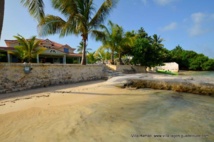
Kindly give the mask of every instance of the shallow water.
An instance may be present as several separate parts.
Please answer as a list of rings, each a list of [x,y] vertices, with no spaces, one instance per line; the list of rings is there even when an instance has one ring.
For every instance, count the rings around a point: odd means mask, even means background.
[[[208,77],[214,78],[214,71],[183,71],[179,72],[179,75],[191,76],[195,76]]]
[[[74,90],[74,93],[69,93],[64,95],[73,100],[78,94],[78,97],[88,97],[89,103],[85,99],[82,103],[68,104],[43,108],[39,107],[31,107],[25,110],[12,112],[4,114],[0,114],[0,136],[1,142],[22,141],[20,142],[36,141],[44,142],[48,141],[55,142],[85,141],[89,142],[112,141],[128,141],[132,142],[136,141],[153,142],[194,142],[214,142],[214,111],[214,98],[212,97],[166,91],[147,89],[133,90],[121,89],[113,87],[100,87],[97,87],[95,91],[90,89],[82,90]]]

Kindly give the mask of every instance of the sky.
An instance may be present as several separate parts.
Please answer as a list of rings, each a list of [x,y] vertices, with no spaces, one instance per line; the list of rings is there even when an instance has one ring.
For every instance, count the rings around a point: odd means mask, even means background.
[[[111,12],[107,18],[104,24],[107,24],[108,20],[123,27],[125,32],[134,30],[136,31],[143,27],[146,32],[151,36],[154,34],[156,34],[164,39],[163,43],[165,47],[170,50],[174,49],[179,44],[183,49],[196,51],[198,53],[202,53],[210,58],[214,58],[214,0],[144,0],[119,0],[116,6]],[[67,44],[76,49],[81,40],[81,36],[70,35],[66,37],[59,37],[59,34],[43,37],[39,37],[38,32],[37,25],[37,21],[30,16],[27,10],[20,2],[22,0],[5,0],[5,15],[4,19],[2,35],[0,41],[0,46],[6,46],[4,40],[14,39],[14,35],[20,34],[26,38],[29,38],[33,36],[37,36],[38,38],[47,39],[57,42],[61,44]],[[59,12],[51,7],[51,0],[43,0],[45,3],[45,13],[48,14],[57,15],[63,17]],[[89,36],[88,44],[88,48],[90,48],[94,51],[99,48],[103,44],[90,37]],[[97,10],[104,0],[94,0]]]

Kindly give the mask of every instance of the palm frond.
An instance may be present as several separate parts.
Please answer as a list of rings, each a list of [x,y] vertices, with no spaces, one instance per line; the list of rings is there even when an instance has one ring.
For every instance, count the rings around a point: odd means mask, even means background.
[[[22,36],[18,34],[19,35],[13,37],[16,38],[18,40],[19,44],[19,46],[22,46],[23,50],[28,50],[28,43],[26,39]]]
[[[95,28],[100,27],[98,26],[103,23],[106,18],[106,17],[110,12],[114,6],[115,6],[118,1],[119,0],[105,0],[95,15],[92,19],[89,24],[91,28],[92,27]]]
[[[96,30],[92,30],[91,34],[94,39],[95,37],[96,41],[104,41],[106,37],[106,34],[104,32]]]
[[[39,43],[41,42],[35,38],[37,37],[35,36],[31,37],[30,39],[26,39],[22,36],[20,35],[16,35],[18,36],[13,36],[18,40],[19,44],[20,45],[16,46],[15,47],[16,50],[11,54],[15,54],[23,60],[26,58],[28,58],[29,63],[33,57],[34,59],[38,53],[39,54],[40,54],[46,50],[46,48],[42,47],[40,47]]]
[[[28,8],[29,13],[35,18],[38,19],[39,22],[44,16],[45,15],[44,10],[44,4],[43,0],[21,0],[21,4],[22,2],[24,6]]]
[[[66,21],[65,21],[61,18],[57,16],[49,15],[47,15],[47,17],[46,15],[42,21],[41,20],[38,26],[39,34],[41,36],[45,36],[47,35],[59,33],[61,37],[62,36],[65,36],[67,32],[65,31],[68,29],[63,27],[66,26]]]
[[[74,17],[78,12],[77,1],[75,0],[52,0],[52,4],[53,8],[54,8],[60,11],[64,16],[69,17]]]

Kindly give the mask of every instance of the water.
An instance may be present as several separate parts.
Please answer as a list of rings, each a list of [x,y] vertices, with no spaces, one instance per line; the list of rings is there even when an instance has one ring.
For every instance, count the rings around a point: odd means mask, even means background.
[[[48,141],[55,142],[68,142],[72,141],[77,142],[107,142],[111,141],[146,142],[214,142],[214,126],[213,122],[214,118],[214,97],[196,95],[187,93],[180,93],[171,91],[147,89],[142,89],[136,90],[115,88],[111,86],[95,85],[91,87],[72,87],[64,89],[59,89],[62,93],[57,94],[49,92],[50,97],[43,98],[37,97],[14,101],[5,102],[5,105],[0,107],[0,137],[1,142],[11,142],[15,141],[26,142],[30,141],[35,142],[41,141],[42,142]],[[8,111],[12,108],[23,107],[24,103],[26,108],[19,111],[15,111],[7,113],[2,113],[7,107]]]
[[[204,77],[209,77],[214,78],[214,71],[181,71],[180,70],[179,75],[189,76]]]

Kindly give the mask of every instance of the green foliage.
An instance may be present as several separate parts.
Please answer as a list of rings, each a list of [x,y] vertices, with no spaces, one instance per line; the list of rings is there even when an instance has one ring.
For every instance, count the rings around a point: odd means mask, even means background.
[[[82,60],[81,64],[84,65],[86,64],[86,48],[88,37],[88,36],[93,30],[98,28],[100,24],[102,24],[106,18],[106,17],[110,12],[115,5],[117,1],[118,0],[105,0],[98,10],[96,12],[94,5],[95,5],[93,0],[52,0],[52,4],[53,8],[60,11],[62,15],[64,15],[65,19],[62,18],[58,16],[50,15],[46,15],[39,23],[40,35],[45,35],[43,36],[54,34],[59,34],[63,37],[68,35],[71,34],[82,35],[83,45]]]
[[[111,57],[111,53],[110,55],[109,51],[104,48],[100,48],[96,51],[95,56],[96,60],[99,61],[101,61],[104,65],[105,61],[106,61],[110,59]]]
[[[141,66],[152,67],[158,65],[162,65],[166,55],[163,56],[164,53],[165,55],[165,50],[167,50],[163,48],[163,44],[161,43],[163,40],[155,34],[153,37],[148,36],[148,35],[144,30],[142,27],[138,32],[138,33],[135,40],[134,47],[132,52],[133,58],[132,62],[135,64],[140,64]]]
[[[4,57],[5,55],[6,54],[1,54],[0,52],[0,57]]]
[[[36,58],[37,54],[39,54],[43,53],[46,49],[46,48],[40,46],[40,41],[35,39],[37,38],[34,35],[33,37],[29,39],[25,39],[23,36],[19,35],[18,36],[14,36],[18,41],[19,43],[20,44],[14,47],[16,49],[15,51],[11,51],[10,53],[15,55],[16,56],[20,59],[21,59],[22,63],[26,58],[28,61],[28,62],[32,62],[30,61],[34,58]]]
[[[97,59],[95,57],[95,52],[91,52],[93,53],[88,53],[87,56],[87,62],[88,64],[92,64],[96,63]]]
[[[170,55],[169,53],[170,57],[165,61],[170,62],[177,62],[179,64],[179,68],[183,70],[214,70],[214,68],[213,59],[209,59],[208,57],[203,55],[204,54],[199,54],[193,51],[184,50],[180,45],[177,45],[174,50],[169,51]]]
[[[80,54],[84,53],[83,52],[84,44],[82,40],[79,44],[79,46],[77,48],[77,52]],[[90,48],[86,48],[86,53],[89,53],[89,50],[93,50]]]
[[[207,70],[205,71],[212,70],[214,71],[214,59],[210,59],[208,60],[201,65],[203,71],[204,69],[204,71]]]
[[[35,18],[39,20],[42,20],[40,19],[44,18],[45,13],[44,12],[44,4],[43,0],[21,0],[21,4],[22,2],[24,6],[28,8],[29,13]]]
[[[194,70],[202,70],[202,64],[207,61],[208,61],[208,57],[207,57],[202,54],[198,54],[194,59],[193,57],[190,61],[190,64],[189,69]]]
[[[114,64],[114,60],[116,54],[117,55],[119,59],[119,63],[122,64],[122,56],[130,51],[131,45],[132,44],[131,39],[128,35],[127,37],[128,34],[125,34],[123,29],[122,27],[118,25],[113,23],[114,22],[109,21],[108,23],[108,27],[107,27],[104,25],[100,25],[101,30],[99,30],[93,31],[93,35],[97,38],[95,39],[98,40],[102,42],[103,43],[102,48],[108,49],[111,50],[111,63]]]
[[[121,37],[121,33],[120,29],[121,30],[119,25],[115,24],[111,21],[109,21],[108,24],[108,26],[102,25],[100,25],[100,29],[102,30],[95,30],[94,29],[93,34],[96,39],[97,40],[101,41],[103,45],[99,48],[103,48],[111,50],[111,63],[114,64],[114,59],[115,51],[119,50],[118,49],[118,46],[117,46]]]

